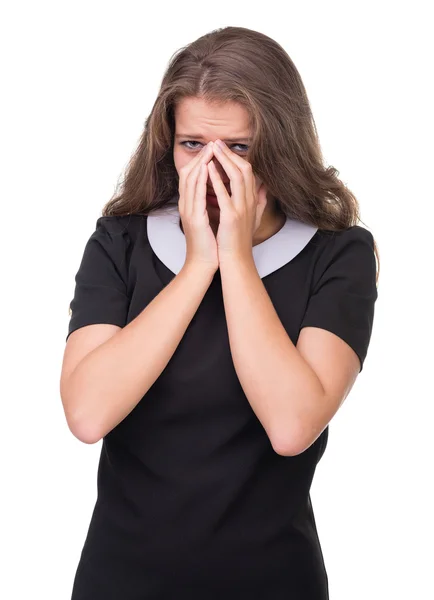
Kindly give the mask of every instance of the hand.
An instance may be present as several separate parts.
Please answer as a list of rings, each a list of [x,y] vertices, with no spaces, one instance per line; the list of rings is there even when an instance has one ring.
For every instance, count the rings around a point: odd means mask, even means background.
[[[210,226],[206,202],[206,185],[208,174],[206,163],[212,155],[211,146],[208,144],[199,152],[197,156],[180,169],[179,178],[179,199],[178,206],[187,247],[186,263],[201,264],[212,272],[217,271],[219,264],[216,238]]]
[[[254,176],[251,164],[234,153],[221,141],[223,147],[220,148],[216,141],[213,145],[213,152],[230,178],[231,197],[230,197],[213,161],[209,160],[208,169],[213,186],[220,208],[220,220],[216,239],[218,248],[219,264],[226,256],[252,259],[253,235],[259,226],[267,203],[266,188],[264,184]]]

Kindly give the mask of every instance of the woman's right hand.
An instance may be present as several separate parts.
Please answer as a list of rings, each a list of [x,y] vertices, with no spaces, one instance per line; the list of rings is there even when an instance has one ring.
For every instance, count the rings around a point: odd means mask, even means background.
[[[208,169],[207,164],[212,156],[211,146],[207,144],[198,154],[198,155],[181,168],[179,174],[179,201],[178,206],[187,247],[186,263],[201,265],[213,272],[217,271],[219,265],[216,239],[210,225],[206,202],[206,184],[208,177]],[[201,169],[202,164],[206,166]]]

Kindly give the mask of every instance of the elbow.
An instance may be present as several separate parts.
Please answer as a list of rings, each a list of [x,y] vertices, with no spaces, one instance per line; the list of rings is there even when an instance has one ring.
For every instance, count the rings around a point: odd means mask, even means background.
[[[89,417],[89,415],[84,414],[84,407],[90,405],[89,401],[81,402],[82,409],[79,407],[72,396],[71,389],[66,390],[66,386],[61,384],[60,393],[65,416],[68,428],[75,438],[86,444],[96,444],[102,437],[100,429]]]
[[[72,434],[80,441],[84,443],[89,445],[94,444],[101,440],[102,436],[93,428],[88,425],[81,423],[69,423],[68,421],[68,426]]]
[[[71,433],[80,441],[86,444],[95,444],[103,437],[99,428],[93,423],[89,417],[76,409],[72,409],[72,403],[66,403],[63,399],[64,412],[66,419],[67,425]]]
[[[75,418],[67,415],[66,418],[68,427],[72,434],[80,441],[84,443],[89,445],[94,444],[101,440],[103,436],[100,433],[95,427],[87,421],[83,419]]]
[[[280,432],[272,438],[270,437],[274,451],[281,456],[292,457],[301,454],[311,447],[321,434],[324,428],[310,428],[306,426],[302,427],[300,426],[297,431],[288,432],[288,429],[285,433],[280,430]]]
[[[281,456],[288,457],[294,457],[304,452],[311,444],[306,444],[305,436],[300,435],[300,431],[291,431],[288,427],[285,431],[280,430],[272,436],[269,436],[274,451]]]
[[[282,441],[271,441],[273,449],[277,454],[281,456],[288,457],[295,456],[304,451],[297,447],[292,443],[291,444],[287,443],[282,443]]]

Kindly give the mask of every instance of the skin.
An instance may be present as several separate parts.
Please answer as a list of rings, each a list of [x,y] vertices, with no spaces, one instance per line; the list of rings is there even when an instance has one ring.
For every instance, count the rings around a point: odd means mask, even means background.
[[[253,410],[266,431],[275,451],[285,457],[300,454],[313,444],[330,421],[350,391],[359,371],[359,361],[355,352],[342,338],[327,330],[316,327],[303,327],[295,346],[283,325],[254,263],[252,247],[276,233],[283,224],[263,183],[257,180],[247,160],[242,156],[247,150],[225,138],[249,136],[246,112],[238,105],[207,105],[196,99],[189,99],[180,105],[175,128],[180,134],[201,134],[175,139],[175,162],[179,170],[193,159],[193,166],[186,169],[186,179],[182,176],[182,212],[185,216],[187,242],[196,246],[191,264],[208,263],[215,267],[212,244],[215,235],[226,319],[232,360],[240,383]],[[219,208],[205,206],[205,182],[218,196]],[[194,141],[191,151],[178,144],[188,139]],[[200,157],[197,153],[208,142],[207,154]],[[200,218],[206,211],[209,217],[210,228]],[[208,163],[206,169],[198,176],[200,162]],[[217,149],[219,139],[225,142],[221,151]],[[192,182],[197,182],[193,195]]]
[[[240,158],[246,160],[249,141],[242,139],[252,136],[248,124],[248,114],[245,108],[240,104],[233,102],[210,104],[199,98],[183,98],[175,108],[175,135],[173,156],[175,167],[179,175],[180,169],[192,160],[208,142],[214,142],[219,139],[224,141],[233,137],[235,141],[225,142],[230,150]],[[286,218],[274,199],[267,193],[267,202],[258,227],[253,234],[252,247],[264,241],[279,231],[285,223]],[[207,210],[211,229],[216,237],[220,220],[220,208],[207,204]],[[219,176],[230,194],[230,182],[229,177],[215,154],[209,156],[215,165]],[[216,193],[211,175],[208,173],[206,184],[208,188]],[[254,175],[255,184],[259,187],[262,182]],[[194,136],[183,134],[199,134]]]
[[[190,246],[194,260],[187,261],[179,273],[136,318],[123,328],[111,324],[99,323],[80,328],[69,336],[65,352],[61,381],[61,395],[69,427],[76,437],[87,443],[98,441],[127,416],[160,375],[175,351],[209,287],[218,261],[231,354],[239,381],[253,410],[264,428],[275,451],[284,456],[294,456],[306,450],[324,430],[350,391],[359,371],[359,359],[353,349],[341,338],[330,331],[316,327],[302,327],[296,347],[282,324],[253,260],[252,246],[277,232],[281,226],[271,206],[264,184],[256,181],[250,165],[240,156],[246,149],[232,145],[217,151],[218,137],[247,136],[245,115],[238,105],[210,107],[190,99],[179,108],[177,128],[189,126],[187,133],[199,133],[205,137],[198,143],[199,149],[209,140],[208,155],[200,157],[197,149],[191,151],[175,144],[175,160],[178,169],[187,166],[180,196],[180,213],[185,219],[188,256]],[[219,200],[220,211],[205,206],[205,183],[214,188]],[[208,164],[198,178],[200,160]],[[191,182],[196,183],[195,194],[191,193]],[[231,181],[231,192],[227,191],[227,181]]]

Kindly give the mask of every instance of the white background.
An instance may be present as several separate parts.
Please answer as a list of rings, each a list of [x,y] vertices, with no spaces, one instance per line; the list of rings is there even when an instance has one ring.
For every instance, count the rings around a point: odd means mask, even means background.
[[[6,600],[26,599],[69,600],[76,568],[96,496],[96,472],[101,444],[85,445],[73,437],[66,424],[59,394],[59,379],[75,276],[86,242],[137,143],[156,96],[168,59],[177,49],[218,26],[237,25],[261,31],[279,42],[293,59],[307,88],[326,161],[339,169],[340,175],[359,199],[364,226],[371,230],[379,246],[381,270],[373,334],[364,368],[351,393],[331,423],[327,451],[318,465],[312,488],[312,500],[329,579],[331,600],[433,599],[433,509],[432,372],[433,306],[432,283],[433,163],[432,22],[428,18],[428,2],[265,2],[261,4],[234,2],[87,2],[3,2],[0,15],[1,73],[2,298],[1,454],[2,458],[1,532],[2,566],[0,597]]]

